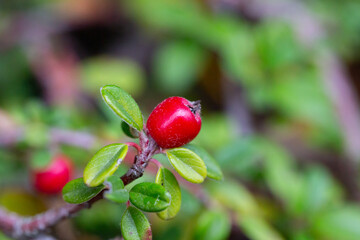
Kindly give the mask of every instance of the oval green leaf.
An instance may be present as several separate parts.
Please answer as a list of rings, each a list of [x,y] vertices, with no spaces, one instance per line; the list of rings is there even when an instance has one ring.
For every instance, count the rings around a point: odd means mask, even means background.
[[[129,199],[129,193],[125,188],[124,190],[124,186],[123,181],[117,176],[113,175],[109,177],[108,177],[104,183],[104,184],[108,190],[104,193],[104,197],[109,200],[116,203],[124,203],[128,201]]]
[[[104,186],[102,185],[95,187],[88,187],[84,182],[83,178],[78,178],[67,183],[62,190],[63,198],[66,202],[74,204],[78,204],[89,201],[91,199],[101,192],[104,188]]]
[[[105,198],[113,202],[118,203],[124,203],[128,201],[129,199],[129,192],[125,189],[121,189],[111,192],[107,192],[104,194]]]
[[[187,145],[184,147],[196,153],[204,162],[207,168],[207,177],[211,178],[215,180],[222,180],[223,178],[223,174],[221,169],[219,165],[215,159],[204,149],[200,147],[193,145]]]
[[[170,162],[177,172],[184,178],[188,181],[194,183],[202,183],[207,175],[207,171],[206,166],[202,159],[196,154],[190,150],[185,148],[176,148],[165,151]]]
[[[124,213],[120,224],[121,230],[122,235],[125,240],[151,240],[152,238],[152,233],[149,221],[148,220],[144,214],[139,210],[134,207],[130,206]]]
[[[101,88],[101,94],[104,100],[111,109],[124,121],[139,131],[141,131],[143,127],[143,118],[139,107],[133,98],[126,92],[120,88],[114,85],[107,85]]]
[[[165,168],[161,167],[158,171],[156,177],[155,183],[156,183],[164,187],[166,191],[170,194],[171,198],[170,206],[164,210],[160,212],[156,213],[160,218],[165,220],[169,220],[175,217],[179,211],[181,207],[181,192],[180,187],[175,177],[172,173],[172,172]]]
[[[170,198],[171,200],[170,194],[166,191],[164,187],[155,183],[144,182],[134,186],[130,191],[130,200],[133,205],[144,211],[151,212],[158,212],[163,210],[170,205]]]
[[[86,167],[84,171],[84,180],[87,185],[91,187],[97,186],[103,183],[105,179],[113,174],[116,170],[120,164],[122,160],[126,155],[128,148],[127,144],[112,144],[107,146],[106,146],[99,150],[89,162]]]
[[[231,222],[229,218],[226,213],[220,211],[208,210],[201,214],[199,218],[195,227],[194,235],[194,239],[201,240],[220,240],[227,239],[230,233],[231,227]]]

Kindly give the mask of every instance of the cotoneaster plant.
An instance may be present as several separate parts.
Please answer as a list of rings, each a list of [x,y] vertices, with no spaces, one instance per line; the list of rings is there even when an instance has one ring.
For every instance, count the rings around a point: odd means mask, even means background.
[[[126,240],[136,240],[153,239],[150,224],[143,212],[155,212],[161,219],[170,220],[178,214],[181,204],[181,189],[173,171],[162,166],[159,162],[152,158],[154,154],[165,154],[177,173],[189,182],[196,183],[202,183],[207,176],[219,181],[223,176],[218,164],[206,151],[193,145],[182,146],[188,143],[199,133],[201,127],[200,102],[192,102],[180,97],[172,97],[165,100],[154,109],[145,125],[141,111],[133,98],[119,87],[112,85],[108,85],[101,88],[101,94],[105,102],[122,121],[121,127],[127,135],[134,138],[139,138],[139,144],[133,142],[123,143],[115,143],[102,147],[90,160],[83,171],[83,177],[68,182],[62,190],[63,198],[69,204],[57,209],[52,209],[31,218],[23,218],[13,215],[5,222],[0,221],[0,225],[5,233],[14,238],[21,239],[25,237],[31,238],[62,220],[70,217],[82,209],[88,208],[97,201],[104,198],[118,204],[127,204],[120,224],[122,237]],[[159,167],[154,182],[139,182],[130,189],[126,185],[142,177],[145,170],[151,161]],[[137,151],[132,165],[124,175],[120,177],[114,174],[117,169],[127,154],[129,147],[134,147]]]
[[[122,235],[125,240],[152,239],[150,224],[143,212],[156,212],[159,217],[165,220],[173,219],[180,210],[181,202],[181,194],[180,187],[172,171],[163,167],[159,162],[151,157],[156,154],[165,154],[173,167],[185,179],[193,183],[202,183],[207,176],[217,180],[222,179],[222,173],[217,163],[210,158],[204,150],[192,145],[183,147],[197,136],[201,127],[200,105],[199,101],[192,102],[182,97],[170,97],[162,102],[153,110],[144,126],[143,116],[138,106],[133,98],[119,87],[112,85],[106,85],[101,90],[102,96],[107,105],[121,118],[123,131],[129,136],[139,139],[139,145],[135,143],[117,143],[106,146],[99,150],[89,162],[85,168],[83,178],[77,179],[67,184],[63,190],[64,201],[74,204],[80,204],[89,201],[100,194],[108,200],[121,204],[127,203],[127,209],[123,215],[121,222]],[[154,184],[150,182],[138,183],[129,190],[124,186],[142,176],[146,167],[153,160],[159,167]],[[128,147],[135,147],[137,151],[133,165],[124,176],[120,178],[113,175],[127,154]]]

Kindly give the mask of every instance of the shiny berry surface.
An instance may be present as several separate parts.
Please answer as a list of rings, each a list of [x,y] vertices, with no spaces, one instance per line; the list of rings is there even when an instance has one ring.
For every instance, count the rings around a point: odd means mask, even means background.
[[[182,146],[188,143],[197,136],[201,128],[201,118],[200,113],[201,109],[199,101],[191,102],[184,98],[180,97],[171,97],[166,99],[158,105],[155,108],[151,113],[146,124],[149,135],[153,138],[158,145],[163,148],[173,148]]]
[[[33,182],[35,189],[39,192],[46,194],[55,194],[60,192],[67,182],[71,179],[73,168],[72,164],[70,159],[63,155],[59,155],[54,157],[50,164],[46,168],[39,170],[33,171]]]

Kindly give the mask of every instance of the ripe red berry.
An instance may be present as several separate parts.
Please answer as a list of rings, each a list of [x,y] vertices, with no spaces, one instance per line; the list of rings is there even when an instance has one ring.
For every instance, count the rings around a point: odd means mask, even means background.
[[[73,167],[70,159],[63,155],[59,155],[54,157],[50,164],[45,168],[40,170],[35,170],[33,173],[33,183],[36,190],[42,193],[49,194],[55,194],[60,192],[65,185],[70,179],[72,175]]]
[[[180,97],[171,97],[166,99],[158,105],[155,108],[151,113],[147,121],[147,130],[150,135],[161,148],[172,148],[179,147],[188,143],[196,137],[201,129],[201,119],[200,115],[201,107],[199,101],[191,102],[184,98]]]

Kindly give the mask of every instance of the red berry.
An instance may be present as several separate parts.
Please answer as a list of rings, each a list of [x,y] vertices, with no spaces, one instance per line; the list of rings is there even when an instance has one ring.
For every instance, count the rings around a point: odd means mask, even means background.
[[[172,148],[179,147],[188,143],[197,136],[201,128],[201,122],[200,111],[201,109],[199,101],[191,102],[184,98],[180,97],[171,97],[166,99],[154,108],[147,121],[147,130],[150,135],[161,148]]]
[[[42,193],[49,194],[55,194],[60,192],[65,185],[70,179],[72,174],[73,167],[70,159],[63,155],[55,156],[51,163],[45,169],[37,170],[33,172],[33,183],[36,190]]]

